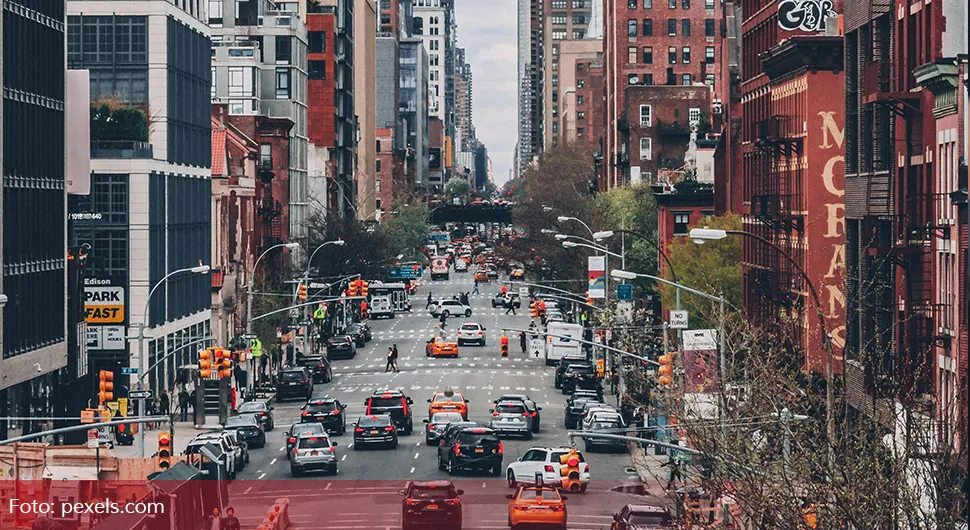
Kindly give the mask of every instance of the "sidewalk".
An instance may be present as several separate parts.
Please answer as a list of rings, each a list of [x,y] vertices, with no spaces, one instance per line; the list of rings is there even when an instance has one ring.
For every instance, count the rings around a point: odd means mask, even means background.
[[[667,493],[664,488],[666,484],[666,478],[668,475],[668,468],[661,466],[667,461],[668,457],[666,454],[660,455],[654,455],[654,448],[651,446],[647,446],[646,450],[638,444],[630,442],[630,452],[632,464],[645,488],[646,488],[654,495],[658,497],[664,497]]]

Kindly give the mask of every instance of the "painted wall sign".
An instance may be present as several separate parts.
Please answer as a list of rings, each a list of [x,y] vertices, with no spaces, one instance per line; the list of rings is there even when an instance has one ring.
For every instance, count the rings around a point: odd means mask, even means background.
[[[778,19],[779,27],[785,31],[797,31],[816,32],[825,31],[825,18],[837,16],[832,0],[782,0],[778,5]]]

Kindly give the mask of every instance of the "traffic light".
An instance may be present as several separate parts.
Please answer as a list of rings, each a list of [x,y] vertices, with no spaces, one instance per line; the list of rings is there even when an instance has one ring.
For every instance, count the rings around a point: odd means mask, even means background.
[[[580,473],[580,459],[579,455],[575,449],[571,449],[568,453],[560,456],[560,464],[563,466],[560,468],[561,482],[561,487],[566,490],[572,492],[578,492],[581,488]]]
[[[208,379],[211,377],[212,363],[212,353],[210,349],[202,349],[199,354],[199,374],[201,379]]]
[[[218,351],[221,355],[221,362],[217,362],[216,366],[218,370],[218,375],[220,379],[230,378],[232,375],[232,360],[229,352],[220,348]],[[217,360],[219,356],[217,353]]]
[[[660,356],[658,359],[660,365],[658,369],[658,383],[663,386],[670,386],[673,382],[673,368],[672,364],[673,360],[673,353],[669,353]]]
[[[171,435],[167,432],[160,432],[157,437],[158,445],[158,449],[156,459],[156,466],[159,471],[163,471],[168,470],[171,466],[173,453]]]
[[[366,297],[368,297],[368,292],[369,282],[358,280],[360,283],[359,282],[360,288],[360,295]]]
[[[588,291],[586,292],[585,301],[587,305],[593,305],[594,301],[593,300],[590,296]]]
[[[212,369],[214,369],[218,378],[223,378],[223,363],[226,358],[225,351],[220,348],[213,348],[214,359]]]
[[[299,301],[306,301],[307,299],[307,287],[305,284],[301,283],[298,288],[298,297]]]
[[[509,338],[503,334],[500,341],[501,345],[501,357],[508,357],[509,353]]]
[[[537,302],[534,300],[532,301],[531,301],[529,306],[530,316],[533,318],[538,318],[539,316],[538,306]]]
[[[350,282],[349,287],[347,292],[348,296],[358,296],[359,288],[359,280],[355,280]]]
[[[99,373],[99,391],[98,395],[99,403],[102,407],[105,403],[113,400],[113,380],[114,372],[106,370],[101,370]]]

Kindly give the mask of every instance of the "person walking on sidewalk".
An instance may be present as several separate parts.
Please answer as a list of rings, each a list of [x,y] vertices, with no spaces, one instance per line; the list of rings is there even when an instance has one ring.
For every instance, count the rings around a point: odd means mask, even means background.
[[[212,513],[207,517],[205,525],[203,530],[222,530],[222,525],[221,510],[217,507],[212,509]]]
[[[162,415],[166,416],[170,416],[170,400],[168,392],[163,392],[160,397],[160,411]]]
[[[238,518],[235,517],[234,512],[234,508],[230,506],[231,507],[227,507],[225,516],[221,522],[221,530],[240,530],[241,527]]]
[[[188,421],[188,415],[189,401],[190,397],[189,394],[183,386],[178,395],[179,406],[181,417],[181,421],[184,422]]]

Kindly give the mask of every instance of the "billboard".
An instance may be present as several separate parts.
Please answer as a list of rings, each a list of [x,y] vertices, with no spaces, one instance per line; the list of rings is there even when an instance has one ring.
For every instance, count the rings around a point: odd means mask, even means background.
[[[442,165],[441,154],[442,151],[441,148],[429,148],[429,168],[432,170],[441,169]]]
[[[88,350],[124,350],[126,346],[126,310],[125,283],[122,279],[110,277],[93,277],[84,279],[84,302],[87,344]]]
[[[606,256],[590,256],[588,259],[588,297],[595,299],[606,299]]]
[[[718,383],[718,355],[717,330],[683,330],[683,361],[685,394],[698,394],[711,393],[715,391]]]

